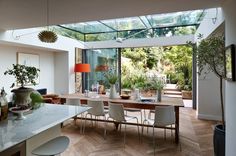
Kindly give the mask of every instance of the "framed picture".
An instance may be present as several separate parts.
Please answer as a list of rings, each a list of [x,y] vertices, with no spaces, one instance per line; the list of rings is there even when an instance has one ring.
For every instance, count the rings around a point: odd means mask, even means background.
[[[40,69],[40,63],[39,65],[40,60],[39,59],[39,55],[37,54],[24,53],[18,52],[17,55],[17,63],[23,65],[35,67],[39,69]],[[36,80],[36,83],[39,84],[39,76]],[[30,85],[32,84],[27,84]]]
[[[226,47],[225,54],[225,69],[226,79],[231,81],[235,81],[236,79],[236,64],[235,60],[236,62],[235,47],[234,45],[229,45],[231,46]]]

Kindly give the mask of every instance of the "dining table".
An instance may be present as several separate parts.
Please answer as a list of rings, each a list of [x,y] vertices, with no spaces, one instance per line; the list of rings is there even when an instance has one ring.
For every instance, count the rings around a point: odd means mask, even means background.
[[[162,95],[161,101],[160,102],[156,100],[156,97],[141,97],[137,99],[136,99],[132,96],[128,99],[123,99],[119,96],[118,96],[115,98],[110,99],[109,96],[102,94],[95,94],[91,96],[85,95],[87,94],[77,93],[73,93],[71,94],[66,94],[60,95],[61,100],[64,104],[66,101],[67,100],[80,100],[80,103],[83,104],[87,104],[87,101],[90,100],[94,99],[98,99],[104,102],[104,105],[108,105],[109,102],[120,104],[124,104],[122,105],[126,108],[135,108],[147,110],[155,110],[155,107],[158,106],[174,106],[175,112],[175,125],[173,129],[175,130],[175,142],[178,143],[179,141],[179,109],[180,107],[184,107],[183,101],[181,97],[173,97],[165,95]],[[141,124],[139,125],[143,126],[145,125]],[[164,127],[159,127],[162,128],[166,128]]]

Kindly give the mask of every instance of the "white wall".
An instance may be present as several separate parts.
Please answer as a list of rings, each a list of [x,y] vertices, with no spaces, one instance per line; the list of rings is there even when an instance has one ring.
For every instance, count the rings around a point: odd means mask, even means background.
[[[38,54],[40,59],[40,82],[39,84],[35,86],[30,86],[37,89],[38,88],[47,88],[49,93],[50,92],[54,92],[54,52],[45,51],[37,49],[29,48],[14,46],[0,44],[0,60],[1,64],[0,69],[0,87],[4,87],[5,88],[7,93],[9,94],[11,89],[12,88],[9,88],[14,81],[15,83],[15,78],[12,76],[2,74],[9,68],[12,68],[12,64],[16,64],[17,62],[17,52],[21,52],[34,54]]]
[[[57,79],[59,79],[54,81],[54,85],[58,87],[55,87],[55,93],[61,94],[68,93],[69,91],[68,85],[69,87],[69,81],[62,81],[64,80],[59,78],[62,76],[63,76],[67,75],[65,76],[69,75],[64,71],[67,71],[67,65],[69,64],[68,55],[67,53],[57,53],[53,54],[55,55],[55,67],[56,67],[54,72],[56,80]]]
[[[226,156],[235,156],[236,151],[235,147],[236,143],[236,134],[235,136],[236,128],[236,121],[235,123],[236,115],[236,105],[235,100],[236,100],[235,96],[236,90],[236,82],[232,82],[228,81],[226,83],[226,100],[225,98],[226,106],[225,114],[226,116]],[[223,11],[225,15],[225,24],[226,46],[232,44],[236,45],[236,18],[235,20],[236,11],[235,7],[236,5],[236,1],[234,0],[229,0],[225,2],[223,6]]]
[[[222,120],[221,114],[220,95],[220,80],[215,74],[211,72],[210,74],[209,72],[205,78],[201,77],[203,76],[198,76],[198,91],[197,112],[197,116],[199,119],[216,120]]]
[[[55,82],[50,83],[50,85],[54,85],[54,88],[49,90],[49,93],[71,93],[75,92],[75,78],[74,74],[73,69],[75,62],[75,47],[82,48],[84,48],[84,45],[80,42],[76,41],[76,40],[61,36],[58,35],[58,39],[57,42],[53,43],[44,43],[38,40],[37,34],[41,31],[39,29],[35,28],[32,29],[25,29],[13,31],[4,31],[0,32],[0,43],[9,45],[10,46],[14,46],[35,49],[34,51],[40,50],[44,51],[48,51],[55,52],[54,56],[55,54],[54,60],[52,60],[54,68],[53,74],[54,73],[55,74],[54,81]],[[22,36],[19,38],[15,37],[17,36]],[[47,88],[51,86],[43,86]],[[48,59],[46,56],[44,59]],[[38,52],[41,53],[41,51]],[[43,75],[46,76],[48,75]]]
[[[220,94],[219,90],[220,86],[220,81],[218,77],[213,73],[208,73],[204,79],[203,76],[197,76],[197,84],[198,88],[197,93],[197,117],[200,119],[216,120],[220,120],[222,119],[221,115],[220,98]],[[201,23],[195,35],[195,42],[199,42],[197,38],[198,34],[203,34],[204,39],[205,38],[212,34],[215,29],[224,22],[224,19],[221,8],[218,8],[218,14],[215,9],[209,9],[206,15],[204,20]],[[217,19],[216,19],[215,23],[213,23],[212,18],[216,17],[217,14]]]

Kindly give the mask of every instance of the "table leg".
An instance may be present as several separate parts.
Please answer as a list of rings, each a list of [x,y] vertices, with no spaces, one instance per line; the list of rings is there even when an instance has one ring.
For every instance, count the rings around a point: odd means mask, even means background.
[[[116,130],[118,130],[119,124],[118,122],[114,122],[114,123]]]
[[[176,117],[175,126],[175,143],[178,143],[179,141],[179,107],[175,106],[175,119]]]

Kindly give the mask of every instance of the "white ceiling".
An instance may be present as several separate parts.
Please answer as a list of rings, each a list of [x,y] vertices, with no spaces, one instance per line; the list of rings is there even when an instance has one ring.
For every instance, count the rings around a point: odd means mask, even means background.
[[[166,13],[171,12],[191,10],[198,9],[203,9],[216,7],[220,7],[224,0],[49,0],[49,25],[62,24],[82,22],[89,21],[97,20],[118,18],[152,14]],[[8,30],[13,29],[27,28],[43,26],[47,25],[46,18],[46,0],[0,0],[0,29],[4,29]]]

